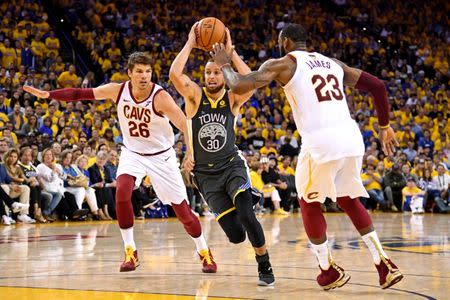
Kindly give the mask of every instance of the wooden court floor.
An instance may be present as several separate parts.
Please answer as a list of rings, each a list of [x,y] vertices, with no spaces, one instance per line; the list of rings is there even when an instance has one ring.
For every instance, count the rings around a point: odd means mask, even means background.
[[[123,257],[120,233],[115,222],[56,223],[49,225],[32,225],[0,226],[0,299],[76,299],[85,300],[94,299],[123,300],[149,299],[349,299],[450,299],[450,215],[430,215],[420,216],[378,213],[373,215],[373,220],[387,252],[405,275],[404,280],[392,289],[380,290],[378,283],[378,277],[369,253],[344,214],[328,214],[326,218],[335,261],[345,269],[352,277],[349,283],[342,288],[326,292],[321,290],[315,281],[318,271],[317,264],[308,247],[307,240],[299,213],[288,217],[266,216],[260,217],[266,236],[277,284],[272,288],[256,287],[257,270],[253,252],[248,241],[238,245],[230,245],[214,218],[201,218],[203,228],[219,267],[217,274],[203,274],[192,242],[175,219],[138,221],[135,225],[135,236],[140,253],[141,265],[135,272],[119,273],[118,268]]]

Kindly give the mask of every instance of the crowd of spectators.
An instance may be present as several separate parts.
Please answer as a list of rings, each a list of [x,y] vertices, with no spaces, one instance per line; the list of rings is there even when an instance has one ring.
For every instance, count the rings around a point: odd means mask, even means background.
[[[127,56],[134,51],[148,51],[153,57],[153,79],[167,89],[181,106],[183,101],[167,78],[170,64],[186,40],[191,24],[206,16],[217,16],[229,27],[237,51],[253,70],[269,57],[278,57],[277,34],[286,22],[300,22],[309,33],[308,48],[339,59],[348,64],[371,72],[384,80],[392,107],[391,122],[400,144],[394,157],[384,157],[377,139],[378,125],[371,96],[350,88],[345,89],[351,114],[360,126],[366,147],[362,178],[371,198],[361,200],[368,209],[405,211],[403,210],[449,211],[450,124],[448,120],[449,104],[449,33],[447,12],[450,4],[445,1],[341,1],[331,2],[288,1],[281,4],[275,1],[236,1],[221,3],[205,0],[189,3],[170,1],[55,0],[52,4],[64,8],[66,20],[73,25],[72,37],[85,48],[96,68],[81,77],[75,65],[60,58],[61,43],[49,24],[48,15],[53,8],[27,1],[11,1],[0,4],[1,21],[0,36],[0,154],[4,162],[0,168],[1,200],[17,215],[16,220],[27,222],[52,220],[57,216],[64,218],[84,218],[87,209],[95,219],[114,219],[114,168],[117,164],[121,141],[116,109],[111,101],[63,103],[35,98],[23,91],[22,86],[28,84],[47,90],[66,87],[91,87],[108,82],[122,82],[128,79],[124,66]],[[242,108],[236,127],[237,143],[249,162],[252,180],[266,198],[265,205],[279,212],[297,209],[293,176],[302,139],[296,129],[291,109],[281,89],[273,84],[255,92],[253,96]],[[209,58],[206,52],[195,50],[187,65],[187,71],[193,79],[202,84],[204,65]],[[180,141],[174,145],[182,161],[184,147]],[[148,198],[138,194],[134,199],[140,203]],[[323,209],[337,210],[337,206],[327,205]],[[141,215],[140,205],[136,205],[136,215]],[[149,192],[143,188],[137,191],[143,195]]]

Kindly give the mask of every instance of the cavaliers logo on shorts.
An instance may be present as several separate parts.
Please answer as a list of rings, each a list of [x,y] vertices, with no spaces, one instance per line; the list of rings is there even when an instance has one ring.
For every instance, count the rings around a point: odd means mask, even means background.
[[[201,127],[199,131],[198,136],[199,143],[204,150],[210,152],[216,152],[220,150],[225,146],[227,138],[227,134],[226,129],[222,124],[213,122],[214,123],[209,123],[205,124]]]

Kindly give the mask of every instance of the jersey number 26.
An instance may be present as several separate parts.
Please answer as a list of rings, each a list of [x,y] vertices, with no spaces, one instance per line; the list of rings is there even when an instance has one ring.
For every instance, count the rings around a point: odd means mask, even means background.
[[[129,132],[130,136],[135,137],[141,137],[148,138],[150,135],[150,131],[147,123],[141,123],[137,124],[137,123],[133,121],[129,121],[128,125],[129,129]]]

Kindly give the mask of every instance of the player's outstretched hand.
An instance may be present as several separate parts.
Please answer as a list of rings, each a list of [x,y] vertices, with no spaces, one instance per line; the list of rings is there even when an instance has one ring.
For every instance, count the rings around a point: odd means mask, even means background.
[[[35,88],[31,86],[25,85],[23,86],[23,90],[39,98],[40,98],[44,99],[49,97],[50,95],[51,94],[47,91],[43,91]]]
[[[380,130],[379,137],[384,154],[388,156],[393,156],[395,153],[395,147],[398,147],[399,145],[398,141],[396,139],[394,130],[389,126],[389,127],[381,129]]]
[[[227,27],[226,30],[226,34],[225,47],[227,54],[231,57],[232,57],[234,49],[234,44],[233,46],[232,41],[229,29]]]
[[[211,56],[215,63],[219,65],[220,66],[222,66],[226,64],[231,62],[231,58],[228,54],[226,50],[225,45],[221,43],[216,43],[213,45],[213,49],[210,53]]]
[[[192,154],[186,153],[186,156],[183,163],[183,169],[184,169],[190,173],[193,169],[195,165],[195,162],[192,156]]]

